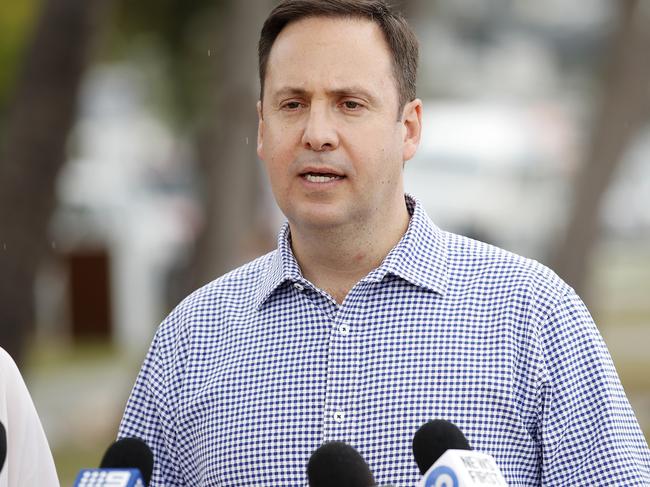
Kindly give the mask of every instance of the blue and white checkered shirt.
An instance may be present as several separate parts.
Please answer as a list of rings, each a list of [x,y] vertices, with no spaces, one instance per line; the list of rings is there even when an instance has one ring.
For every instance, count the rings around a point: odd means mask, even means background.
[[[440,417],[458,425],[475,449],[493,455],[511,486],[650,486],[650,453],[602,339],[582,301],[552,272],[536,262],[436,228],[416,201],[406,197],[411,219],[407,233],[380,265],[353,288],[341,305],[303,278],[291,251],[288,225],[280,232],[278,249],[210,283],[184,300],[159,327],[135,384],[118,435],[141,437],[151,446],[156,460],[151,486],[305,486],[309,455],[326,440],[342,440],[357,448],[372,469],[378,482],[413,487],[420,478],[410,449],[414,432],[426,421]]]

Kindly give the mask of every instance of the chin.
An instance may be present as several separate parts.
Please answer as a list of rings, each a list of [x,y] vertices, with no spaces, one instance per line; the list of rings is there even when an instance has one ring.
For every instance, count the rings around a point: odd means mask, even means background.
[[[298,211],[294,210],[288,218],[292,224],[297,225],[301,228],[307,228],[317,230],[324,230],[336,228],[349,222],[350,217],[346,218],[345,214],[338,208],[324,207],[324,205],[318,205],[318,207],[306,208],[299,209]]]
[[[337,228],[346,223],[343,219],[334,217],[329,215],[304,215],[293,220],[294,224],[298,225],[302,228],[316,230],[325,230]]]
[[[325,230],[339,228],[356,222],[364,216],[362,210],[365,206],[355,203],[356,198],[349,195],[329,195],[318,199],[300,195],[295,198],[284,198],[280,207],[291,224],[298,228],[317,230]]]

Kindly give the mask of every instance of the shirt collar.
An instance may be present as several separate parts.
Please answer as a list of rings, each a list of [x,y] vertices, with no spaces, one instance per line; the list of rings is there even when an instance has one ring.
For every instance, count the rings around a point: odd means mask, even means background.
[[[388,254],[381,265],[363,279],[369,282],[380,282],[389,274],[397,276],[416,286],[441,294],[445,293],[447,286],[447,254],[444,233],[430,219],[417,199],[407,194],[405,197],[407,208],[411,216],[407,231],[399,242]],[[258,308],[285,282],[296,282],[304,280],[300,269],[291,249],[289,223],[285,222],[278,236],[278,248],[271,255],[264,278],[258,288],[255,304]]]
[[[407,207],[411,217],[407,231],[399,242],[389,253],[380,266],[369,274],[364,280],[380,282],[388,273],[397,276],[416,286],[427,289],[442,295],[446,290],[448,281],[447,270],[447,249],[444,232],[433,223],[418,200],[412,196],[407,194],[405,198]]]
[[[255,302],[256,307],[260,307],[270,296],[271,294],[285,282],[296,282],[302,280],[302,274],[298,264],[292,252],[290,242],[290,230],[288,222],[285,222],[278,236],[278,246],[276,251],[272,253],[266,269],[265,275],[258,288]]]

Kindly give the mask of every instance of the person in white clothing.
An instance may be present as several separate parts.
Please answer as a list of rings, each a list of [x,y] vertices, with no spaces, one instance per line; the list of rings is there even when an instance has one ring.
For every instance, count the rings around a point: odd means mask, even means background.
[[[6,441],[7,449],[6,458],[0,474],[0,487],[19,487],[32,486],[47,487],[60,486],[53,458],[43,429],[34,405],[29,393],[16,364],[8,353],[0,347],[0,420],[6,431]]]

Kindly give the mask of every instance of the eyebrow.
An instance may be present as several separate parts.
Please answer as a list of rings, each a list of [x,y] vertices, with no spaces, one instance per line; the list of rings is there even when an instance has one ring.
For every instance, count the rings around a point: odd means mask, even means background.
[[[351,85],[353,86],[342,87],[330,90],[327,90],[328,95],[333,95],[338,97],[347,96],[359,96],[364,98],[373,104],[377,104],[378,98],[366,89],[359,86]],[[300,96],[305,97],[310,93],[303,88],[287,86],[280,89],[271,95],[276,99],[285,96]]]

